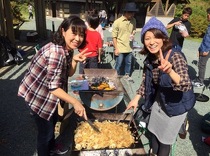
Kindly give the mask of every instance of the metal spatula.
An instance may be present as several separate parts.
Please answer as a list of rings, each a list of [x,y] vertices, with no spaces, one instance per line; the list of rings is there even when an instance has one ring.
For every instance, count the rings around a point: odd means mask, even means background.
[[[92,130],[96,130],[95,131],[100,133],[100,131],[98,127],[94,125],[94,123],[89,119],[86,120],[89,125],[94,129]]]

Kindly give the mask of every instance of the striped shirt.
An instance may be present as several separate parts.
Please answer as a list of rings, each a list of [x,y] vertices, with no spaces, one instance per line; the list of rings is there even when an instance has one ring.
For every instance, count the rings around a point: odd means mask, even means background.
[[[66,85],[67,87],[68,75],[69,71],[68,70],[71,63],[72,58],[73,54],[73,51],[68,52],[67,50],[64,50],[62,46],[56,45],[52,43],[48,43],[42,48],[39,51],[33,58],[29,67],[29,68],[20,84],[18,92],[18,96],[23,97],[28,104],[31,109],[41,117],[49,121],[55,111],[57,107],[57,104],[61,101],[57,97],[50,93],[50,91],[55,89],[60,88],[67,90]]]
[[[172,65],[173,70],[180,76],[180,83],[177,85],[172,81],[173,90],[178,91],[182,91],[184,92],[190,90],[192,86],[191,83],[191,81],[189,77],[188,70],[188,66],[187,62],[182,55],[182,54],[175,52],[173,56],[171,57],[171,61],[170,61]],[[159,74],[158,64],[159,64],[157,59],[152,62],[152,64],[156,67],[152,70],[153,76],[153,82],[154,84],[158,84]],[[143,79],[139,89],[137,90],[137,94],[139,94],[143,97],[145,97],[145,71],[143,74]]]

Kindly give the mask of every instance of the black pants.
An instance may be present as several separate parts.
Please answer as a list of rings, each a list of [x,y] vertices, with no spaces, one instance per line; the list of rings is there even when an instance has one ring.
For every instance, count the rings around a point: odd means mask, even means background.
[[[31,11],[29,14],[29,19],[32,18],[33,20],[33,13]]]
[[[87,68],[98,68],[98,56],[93,57],[87,58],[85,63],[83,63],[81,62],[79,66],[79,74],[84,74],[84,69]]]
[[[54,132],[56,121],[57,123],[58,116],[57,109],[51,118],[50,121],[48,121],[40,117],[40,116],[33,112],[32,113],[35,120],[36,125],[37,125],[38,132],[37,141],[37,148],[38,156],[49,156],[50,154],[50,150],[52,150],[54,148],[55,144],[55,139]]]
[[[170,152],[170,145],[167,145],[160,142],[155,135],[152,134],[151,145],[152,153],[157,155],[160,156],[169,156]]]

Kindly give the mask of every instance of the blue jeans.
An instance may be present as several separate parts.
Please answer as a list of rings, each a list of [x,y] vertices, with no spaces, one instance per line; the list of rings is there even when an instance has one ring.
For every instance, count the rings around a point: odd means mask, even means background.
[[[37,148],[38,156],[49,156],[50,154],[50,150],[54,148],[55,144],[55,139],[54,132],[56,121],[57,123],[58,116],[57,109],[51,118],[50,121],[48,121],[42,118],[34,112],[32,112],[33,116],[35,120],[35,122],[37,126],[38,131],[37,140]]]
[[[117,56],[116,57],[116,63],[115,68],[117,71],[118,75],[129,75],[130,77],[131,71],[132,57],[132,55],[133,57],[132,52],[128,53],[121,53]],[[121,72],[122,68],[123,62],[124,60],[124,72]]]

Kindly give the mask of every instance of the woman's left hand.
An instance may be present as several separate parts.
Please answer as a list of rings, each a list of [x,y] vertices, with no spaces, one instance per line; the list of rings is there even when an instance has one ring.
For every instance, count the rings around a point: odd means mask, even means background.
[[[79,53],[73,56],[73,60],[76,62],[84,62],[86,60],[87,56],[91,54],[93,52],[89,52],[87,53],[85,52],[89,49],[87,47],[86,49]]]
[[[160,65],[158,67],[159,69],[166,73],[170,73],[172,70],[172,64],[168,61],[171,51],[171,50],[168,51],[165,58],[164,58],[161,48],[159,52]]]

